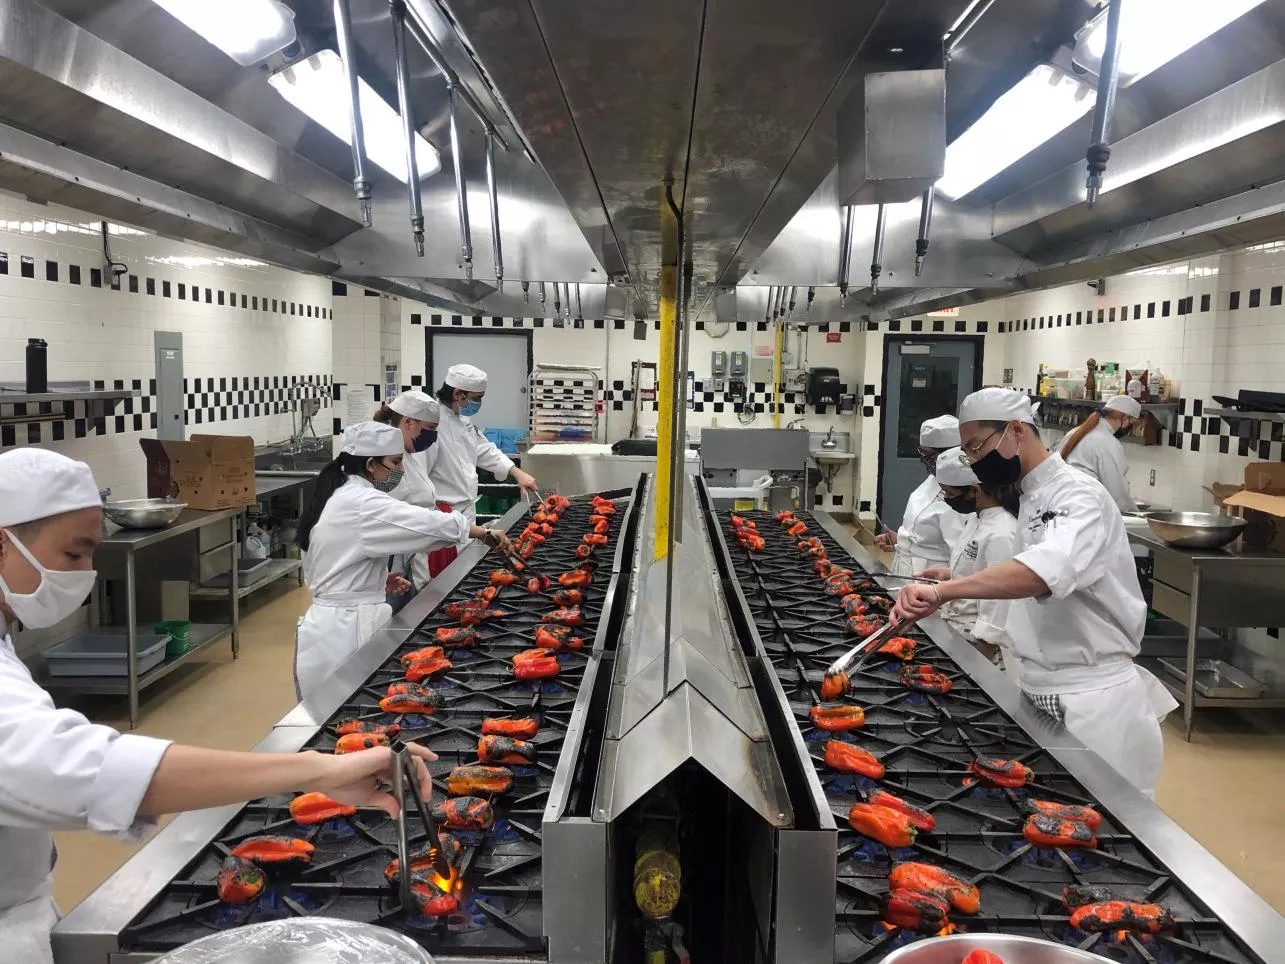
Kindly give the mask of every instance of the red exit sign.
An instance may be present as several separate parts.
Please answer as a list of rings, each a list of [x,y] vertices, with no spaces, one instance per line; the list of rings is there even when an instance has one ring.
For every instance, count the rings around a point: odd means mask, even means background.
[[[826,343],[837,343],[841,342],[841,333],[837,332],[828,332],[826,335]]]

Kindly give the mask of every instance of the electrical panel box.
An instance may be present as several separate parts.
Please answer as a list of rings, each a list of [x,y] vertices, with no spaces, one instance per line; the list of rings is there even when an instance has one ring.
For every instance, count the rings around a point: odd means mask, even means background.
[[[731,354],[730,378],[736,380],[745,380],[748,374],[749,360],[748,353],[741,351],[736,351]]]
[[[758,383],[770,384],[773,376],[773,360],[770,358],[755,358],[751,360],[750,373],[750,381]]]
[[[719,393],[725,391],[727,372],[727,351],[712,351],[711,356],[711,362],[710,367],[712,387],[710,390]]]

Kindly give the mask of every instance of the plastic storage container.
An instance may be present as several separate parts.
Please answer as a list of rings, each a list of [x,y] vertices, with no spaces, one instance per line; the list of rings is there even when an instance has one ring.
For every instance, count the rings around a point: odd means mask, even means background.
[[[81,634],[49,648],[44,654],[52,677],[117,676],[128,676],[128,636],[124,630],[101,629],[94,632]],[[139,675],[143,675],[164,661],[170,636],[139,632],[137,642],[137,670]]]
[[[191,622],[187,620],[171,620],[157,623],[155,629],[156,635],[164,635],[170,637],[166,649],[166,657],[176,657],[185,654],[190,646]]]

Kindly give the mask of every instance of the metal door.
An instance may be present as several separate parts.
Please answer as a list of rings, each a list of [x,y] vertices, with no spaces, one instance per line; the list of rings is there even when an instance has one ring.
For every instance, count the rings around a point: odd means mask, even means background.
[[[975,337],[889,337],[885,341],[883,381],[884,388],[879,463],[878,513],[884,524],[895,529],[900,525],[907,500],[911,492],[922,483],[926,472],[919,458],[919,431],[923,420],[945,414],[956,414],[963,397],[980,387],[980,356],[982,339]]]
[[[157,428],[156,438],[164,440],[185,440],[185,405],[182,333],[154,331]]]
[[[453,365],[463,363],[471,364],[487,372],[488,387],[480,412],[471,419],[479,429],[526,430],[528,422],[528,386],[532,361],[531,332],[497,333],[429,331],[427,335],[427,370],[429,386],[426,390],[433,394],[443,384],[447,370]]]

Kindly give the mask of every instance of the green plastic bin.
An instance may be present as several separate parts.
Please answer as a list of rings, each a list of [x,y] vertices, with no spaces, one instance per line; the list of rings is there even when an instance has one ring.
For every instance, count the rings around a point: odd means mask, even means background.
[[[185,654],[191,645],[191,622],[186,620],[171,620],[157,623],[154,632],[170,636],[170,641],[166,648],[166,657],[176,657]]]

